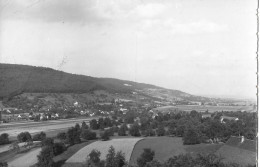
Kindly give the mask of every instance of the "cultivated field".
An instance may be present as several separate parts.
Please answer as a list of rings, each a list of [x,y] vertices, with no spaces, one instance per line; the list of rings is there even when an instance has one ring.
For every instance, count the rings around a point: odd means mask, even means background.
[[[80,150],[65,162],[70,164],[73,163],[82,163],[86,162],[86,159],[90,152],[94,149],[95,149],[101,152],[101,157],[99,157],[103,160],[105,159],[108,152],[109,147],[112,145],[115,149],[115,151],[122,151],[125,155],[126,161],[128,161],[129,162],[132,152],[136,144],[136,143],[140,142],[143,138],[122,138],[118,139],[114,139],[107,141],[97,141],[86,146]]]
[[[150,138],[145,138],[137,143],[134,148],[131,158],[129,162],[130,165],[136,165],[136,162],[138,158],[143,153],[143,149],[145,148],[149,148],[155,151],[155,156],[154,158],[159,161],[163,162],[167,160],[171,157],[176,156],[180,154],[190,153],[195,155],[199,153],[213,153],[223,145],[219,144],[209,144],[189,145],[183,145],[182,138],[178,137],[148,137]]]
[[[20,154],[16,155],[19,157],[14,157],[13,160],[9,161],[8,163],[8,167],[28,167],[33,165],[37,163],[38,159],[37,161],[37,154],[38,156],[41,150],[41,148],[36,148],[38,149],[35,149],[26,153],[19,155]]]
[[[31,122],[33,121],[25,122],[14,122],[6,124],[0,124],[0,134],[4,133],[8,133],[11,139],[14,138],[16,138],[17,135],[22,132],[27,131],[32,134],[37,133],[42,131],[46,132],[57,131],[62,129],[66,129],[70,127],[75,126],[76,123],[82,123],[82,121],[85,121],[87,124],[92,118],[77,118],[73,119],[66,119],[54,120],[42,122]]]
[[[208,110],[209,112],[222,111],[240,111],[244,110],[250,112],[248,111],[253,111],[253,106],[217,106],[199,105],[178,105],[176,106],[166,106],[154,108],[153,111],[167,112],[177,110],[188,111],[195,110],[199,112],[204,112]]]

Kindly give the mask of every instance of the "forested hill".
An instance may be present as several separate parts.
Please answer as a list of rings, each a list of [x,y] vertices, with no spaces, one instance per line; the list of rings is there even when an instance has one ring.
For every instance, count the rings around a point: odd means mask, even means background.
[[[136,90],[136,89],[141,90],[145,88],[153,88],[162,89],[159,87],[147,84],[133,82],[116,79],[108,78],[96,78],[88,76],[79,75],[66,73],[64,72],[55,70],[50,68],[29,66],[25,65],[0,64],[0,98],[17,95],[24,92],[33,93],[43,92],[54,93],[86,93],[95,90],[103,90],[115,92],[119,93],[122,92],[128,92]]]

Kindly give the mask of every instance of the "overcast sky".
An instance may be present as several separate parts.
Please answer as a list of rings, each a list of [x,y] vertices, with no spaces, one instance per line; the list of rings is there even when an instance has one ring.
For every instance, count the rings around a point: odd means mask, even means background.
[[[257,0],[251,0],[153,0],[63,0],[0,0],[0,63],[22,64],[49,67],[67,72],[98,77],[109,77],[153,84],[167,88],[176,89],[197,95],[221,96],[254,98],[256,93],[255,87],[256,83],[256,14]]]

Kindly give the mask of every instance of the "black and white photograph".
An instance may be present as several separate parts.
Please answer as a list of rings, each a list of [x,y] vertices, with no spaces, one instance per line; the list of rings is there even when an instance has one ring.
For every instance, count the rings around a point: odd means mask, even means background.
[[[258,167],[258,88],[259,0],[0,0],[0,167]]]

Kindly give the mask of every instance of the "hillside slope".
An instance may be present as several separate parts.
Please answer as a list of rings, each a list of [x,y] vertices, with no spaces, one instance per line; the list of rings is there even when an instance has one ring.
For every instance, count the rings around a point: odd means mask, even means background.
[[[49,68],[28,66],[22,65],[0,64],[0,98],[17,95],[25,92],[28,93],[86,93],[95,90],[104,90],[116,93],[133,91],[137,89],[140,90],[147,88],[161,89],[159,87],[151,85],[116,79],[108,78],[96,78],[88,76],[79,75],[66,73]]]

